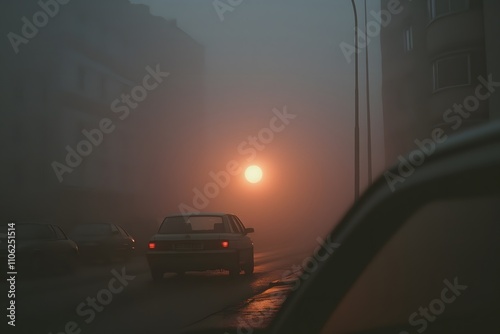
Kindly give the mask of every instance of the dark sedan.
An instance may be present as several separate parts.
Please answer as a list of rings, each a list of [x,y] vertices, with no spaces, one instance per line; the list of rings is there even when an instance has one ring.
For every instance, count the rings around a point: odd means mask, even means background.
[[[253,243],[248,234],[254,232],[254,228],[246,228],[237,216],[225,213],[191,213],[184,215],[179,214],[166,217],[159,229],[158,233],[154,235],[149,243],[147,257],[153,280],[160,280],[165,272],[174,272],[181,274],[187,271],[199,271],[219,269],[228,269],[231,276],[237,276],[242,269],[246,275],[251,275],[254,270],[254,256]]]
[[[126,230],[116,224],[108,223],[90,223],[77,225],[71,233],[71,237],[78,245],[82,259],[89,260],[94,260],[110,262],[118,260],[128,261],[135,249],[135,240]]]
[[[34,275],[54,273],[70,272],[74,270],[78,257],[78,248],[75,242],[69,239],[60,226],[49,223],[31,222],[18,222],[12,221],[2,227],[4,230],[0,235],[0,253],[2,258],[2,263],[7,264],[6,257],[15,250],[15,269],[21,275]],[[8,226],[8,234],[6,228]]]

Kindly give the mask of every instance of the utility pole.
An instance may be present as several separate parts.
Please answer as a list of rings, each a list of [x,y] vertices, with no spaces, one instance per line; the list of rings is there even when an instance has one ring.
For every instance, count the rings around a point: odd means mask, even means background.
[[[358,20],[357,11],[356,7],[355,0],[351,0],[354,16],[354,28],[355,32],[354,37],[355,41],[355,107],[354,144],[354,152],[355,156],[354,161],[354,187],[355,201],[357,201],[359,197],[360,169],[360,155],[359,150],[360,146],[359,131],[359,70],[359,59],[358,54],[359,50],[358,43]]]
[[[366,101],[367,107],[366,105],[367,111],[367,151],[368,159],[367,157],[368,177],[368,185],[372,185],[372,157],[371,134],[371,120],[370,97],[370,92],[369,69],[369,50],[367,44],[366,49],[366,61],[365,65],[366,79]],[[364,22],[365,30],[367,33],[367,1],[365,0],[364,3]]]

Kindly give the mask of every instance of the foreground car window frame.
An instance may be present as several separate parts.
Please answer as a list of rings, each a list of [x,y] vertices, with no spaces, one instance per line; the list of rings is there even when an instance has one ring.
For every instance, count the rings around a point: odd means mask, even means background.
[[[380,178],[362,197],[352,208],[338,226],[329,235],[330,240],[341,245],[325,262],[321,263],[309,279],[303,282],[301,287],[288,297],[270,329],[270,333],[314,333],[319,332],[340,302],[378,252],[411,215],[430,202],[441,199],[464,198],[487,196],[500,196],[500,123],[495,123],[488,126],[479,128],[452,139],[438,151],[394,192],[391,192],[384,178]]]

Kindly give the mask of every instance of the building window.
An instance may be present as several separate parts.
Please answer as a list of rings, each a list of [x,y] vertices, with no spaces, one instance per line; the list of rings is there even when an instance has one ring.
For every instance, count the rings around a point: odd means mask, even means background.
[[[404,48],[405,52],[409,52],[413,50],[413,30],[411,26],[404,30]]]
[[[460,54],[456,55],[450,56],[436,60],[433,64],[433,88],[435,92],[442,89],[467,85],[470,85],[471,81],[471,73],[470,54]]]
[[[469,0],[428,0],[428,5],[430,21],[431,21],[440,17],[443,16],[462,11],[469,9]]]

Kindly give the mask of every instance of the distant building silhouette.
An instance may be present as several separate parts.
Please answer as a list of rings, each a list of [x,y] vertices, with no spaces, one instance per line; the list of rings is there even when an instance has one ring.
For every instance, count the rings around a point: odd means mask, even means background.
[[[147,6],[130,4],[127,0],[88,0],[71,2],[52,9],[53,14],[31,39],[23,35],[23,16],[32,22],[44,16],[33,17],[38,11],[48,13],[36,2],[1,2],[0,9],[5,17],[0,24],[5,35],[11,31],[19,37],[2,38],[0,62],[1,74],[0,86],[2,91],[0,124],[2,139],[2,161],[0,165],[3,207],[2,218],[17,216],[49,216],[64,220],[122,219],[149,218],[164,214],[166,205],[176,208],[182,195],[188,195],[195,180],[187,180],[203,160],[204,48],[178,27],[175,22],[151,15]],[[76,151],[91,152],[72,167],[65,161],[68,153],[67,146]],[[103,120],[109,132],[101,138],[96,131]],[[168,72],[170,76],[154,78],[153,73],[158,70]],[[132,94],[132,104],[125,103],[121,94]],[[83,140],[90,141],[89,136],[95,141],[91,148],[79,143]],[[145,75],[149,75],[148,89],[144,89]],[[71,173],[61,165],[71,168]],[[84,135],[83,130],[93,134]]]
[[[500,87],[483,100],[475,98],[477,86],[482,84],[491,75],[494,81],[500,81],[500,71],[499,67],[500,51],[498,40],[500,29],[498,18],[500,11],[500,2],[493,0],[430,0],[426,1],[401,1],[401,6],[405,9],[399,14],[393,15],[389,24],[383,28],[381,33],[383,96],[386,165],[393,165],[397,160],[397,156],[416,148],[415,139],[430,138],[433,129],[442,128],[448,136],[494,118],[500,118]],[[459,104],[464,105],[465,112],[459,114],[455,109]],[[390,0],[381,0],[381,8],[386,9]],[[488,93],[487,87],[480,90],[482,96]]]

